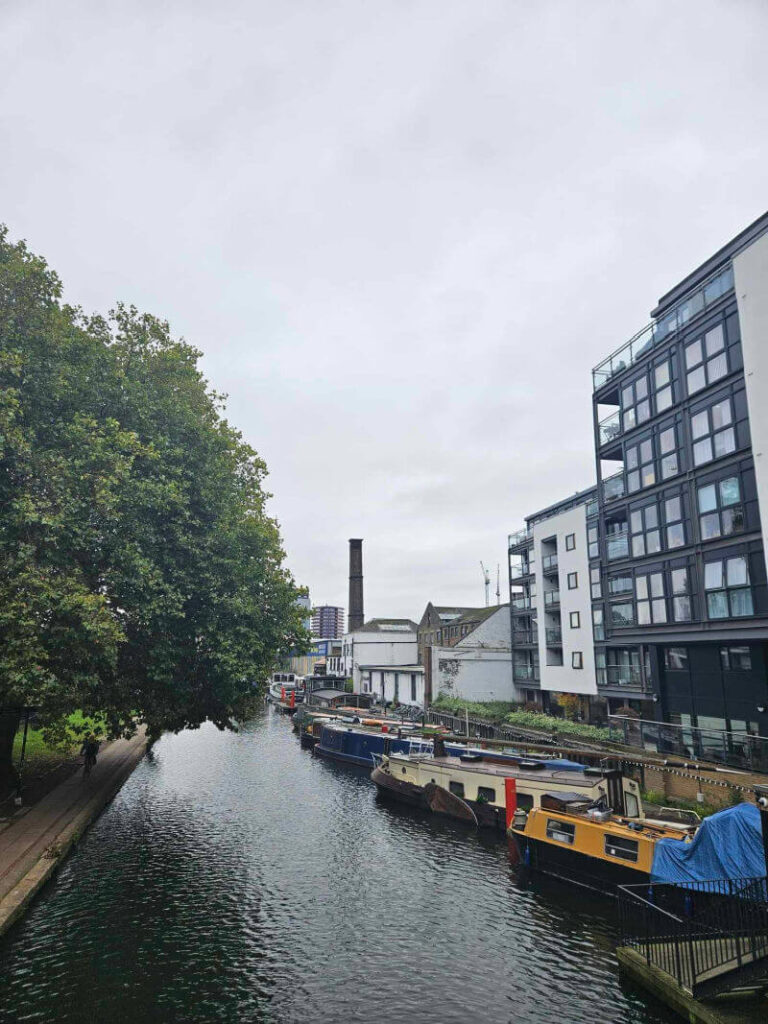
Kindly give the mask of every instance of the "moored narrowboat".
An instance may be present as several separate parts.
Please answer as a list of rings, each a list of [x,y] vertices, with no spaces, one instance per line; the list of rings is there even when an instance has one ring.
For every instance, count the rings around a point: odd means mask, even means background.
[[[617,885],[640,884],[650,880],[657,843],[664,838],[682,843],[689,842],[696,828],[686,829],[615,815],[603,799],[596,802],[587,795],[553,790],[542,795],[538,806],[527,812],[521,807],[516,810],[508,831],[520,864],[533,870],[610,894]]]

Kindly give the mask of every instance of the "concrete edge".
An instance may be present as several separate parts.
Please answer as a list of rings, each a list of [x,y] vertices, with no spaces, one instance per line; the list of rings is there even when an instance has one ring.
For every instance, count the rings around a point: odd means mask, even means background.
[[[145,755],[149,743],[146,739],[130,752],[107,786],[93,797],[80,812],[64,826],[49,845],[48,849],[57,848],[55,856],[48,856],[44,853],[27,873],[0,902],[0,936],[4,935],[23,915],[36,896],[61,866],[77,842],[88,828],[100,815],[105,808],[114,798]]]
[[[639,953],[628,947],[617,947],[616,954],[620,967],[624,971],[638,984],[691,1024],[724,1024],[724,1019],[715,1009],[697,1000],[686,990],[678,986],[670,976],[645,960]]]

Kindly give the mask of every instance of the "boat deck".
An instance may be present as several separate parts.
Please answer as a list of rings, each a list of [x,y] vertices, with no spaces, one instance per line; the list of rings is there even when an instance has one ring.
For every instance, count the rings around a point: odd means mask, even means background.
[[[402,753],[390,754],[390,761],[418,762],[452,769],[466,771],[503,778],[513,778],[550,783],[567,784],[570,789],[576,782],[590,788],[604,781],[603,776],[594,774],[587,774],[574,769],[554,768],[528,768],[512,763],[500,763],[489,760],[463,760],[459,757],[448,756],[440,757]]]

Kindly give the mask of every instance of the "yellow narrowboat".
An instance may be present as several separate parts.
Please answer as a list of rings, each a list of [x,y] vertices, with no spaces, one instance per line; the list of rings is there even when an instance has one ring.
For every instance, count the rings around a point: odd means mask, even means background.
[[[695,826],[685,829],[645,820],[632,820],[616,815],[602,802],[597,805],[586,796],[564,792],[551,792],[541,796],[540,805],[527,813],[519,807],[507,831],[520,863],[524,867],[611,894],[615,886],[649,881],[657,842],[663,838],[688,843],[695,832]]]

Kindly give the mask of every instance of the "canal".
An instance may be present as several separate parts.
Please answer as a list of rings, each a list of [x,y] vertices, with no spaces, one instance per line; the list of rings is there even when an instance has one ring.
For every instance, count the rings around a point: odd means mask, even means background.
[[[677,1018],[619,982],[614,955],[616,928],[613,905],[558,884],[519,885],[508,861],[506,842],[434,817],[380,803],[364,770],[328,763],[300,748],[287,720],[267,711],[235,735],[208,728],[163,738],[136,771],[20,925],[0,942],[0,1019],[4,1022],[299,1022],[311,1018],[324,1022],[412,1021],[421,1024],[508,1024],[668,1024]]]

